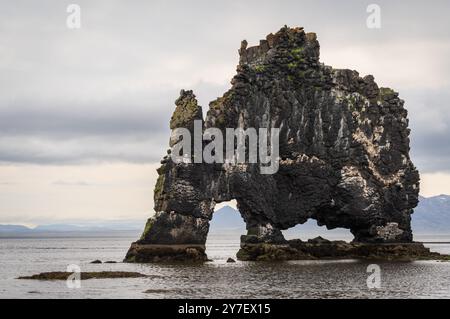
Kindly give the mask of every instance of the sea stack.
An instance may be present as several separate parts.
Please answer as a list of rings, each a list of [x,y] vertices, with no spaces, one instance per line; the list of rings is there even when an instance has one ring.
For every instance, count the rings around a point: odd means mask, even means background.
[[[308,256],[305,246],[327,244],[323,242],[304,245],[286,241],[280,232],[312,219],[329,229],[348,228],[354,236],[354,243],[358,249],[352,252],[352,257],[365,247],[395,247],[410,247],[420,255],[427,255],[420,244],[412,244],[411,215],[418,202],[419,186],[419,174],[409,156],[410,146],[407,113],[403,101],[393,89],[379,87],[371,75],[361,77],[357,71],[331,68],[319,61],[320,46],[315,33],[306,33],[303,28],[284,27],[274,34],[270,34],[256,46],[248,47],[247,41],[242,41],[239,51],[239,64],[230,89],[221,97],[210,103],[205,119],[193,92],[182,90],[170,123],[170,129],[185,128],[193,133],[195,120],[202,121],[202,129],[217,128],[224,131],[228,128],[279,128],[279,170],[274,174],[261,174],[259,164],[197,163],[193,160],[180,163],[172,162],[170,151],[162,160],[154,193],[155,215],[149,219],[141,238],[131,246],[125,260],[129,262],[150,262],[172,260],[206,261],[205,243],[216,203],[235,200],[249,232],[241,237],[241,251],[237,258],[257,260],[264,254],[275,259],[296,259]],[[172,147],[176,141],[172,136],[169,143]],[[303,253],[297,253],[300,245]]]

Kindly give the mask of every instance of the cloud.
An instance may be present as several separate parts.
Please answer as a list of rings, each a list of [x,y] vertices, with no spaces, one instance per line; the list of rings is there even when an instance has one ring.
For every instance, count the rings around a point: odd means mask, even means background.
[[[0,185],[0,223],[37,223],[44,221],[72,219],[139,219],[143,220],[149,216],[153,206],[153,200],[152,191],[157,179],[156,168],[160,165],[154,164],[141,164],[115,163],[113,164],[78,165],[69,165],[59,166],[26,164],[0,165],[0,180],[15,181],[10,185]]]
[[[12,2],[2,2],[0,9],[0,117],[0,163],[32,163],[58,165],[103,162],[156,162],[164,155],[168,137],[168,123],[180,88],[194,89],[205,112],[209,102],[225,92],[234,73],[238,58],[237,51],[241,40],[246,38],[252,46],[270,32],[277,31],[282,25],[299,26],[317,33],[322,47],[322,62],[335,67],[356,69],[362,74],[374,74],[380,86],[389,86],[399,91],[409,111],[412,131],[412,154],[420,169],[426,172],[448,170],[450,155],[447,145],[449,112],[446,103],[449,99],[450,80],[449,45],[450,23],[446,16],[450,8],[449,1],[434,1],[432,5],[419,1],[400,2],[377,1],[381,8],[382,28],[378,30],[368,29],[366,23],[368,2],[354,1],[286,1],[281,5],[273,1],[253,0],[241,2],[207,1],[135,1],[132,6],[120,1],[92,1],[80,0],[82,25],[81,30],[69,30],[66,26],[66,3],[51,0],[35,2],[20,0]]]
[[[75,186],[79,187],[94,186],[95,184],[83,181],[72,181],[59,180],[52,182],[51,185],[60,186]]]
[[[150,103],[155,100],[150,94],[142,98],[142,102],[137,101],[120,99],[88,103],[76,101],[29,101],[15,101],[0,109],[0,162],[10,162],[52,164],[82,163],[100,161],[128,161],[132,162],[153,161],[158,161],[167,146],[168,123],[173,106],[165,106],[160,102]],[[146,101],[150,101],[149,106],[145,105]]]
[[[449,141],[450,131],[450,115],[448,101],[450,101],[450,89],[439,89],[435,90],[429,89],[418,89],[416,90],[407,90],[403,93],[409,98],[406,101],[406,106],[409,112],[411,132],[411,154],[415,163],[423,173],[440,172],[450,172],[450,145]]]
[[[19,99],[3,104],[0,108],[0,162],[11,163],[66,164],[121,161],[134,163],[159,161],[168,147],[169,121],[175,107],[174,103],[179,91],[166,89],[159,92],[148,91],[131,94],[127,93],[112,99],[89,102],[69,99],[67,100]],[[202,82],[190,86],[198,93],[200,102],[204,105],[224,92],[228,85],[218,85]]]
[[[421,179],[420,192],[422,196],[426,197],[430,197],[439,195],[444,194],[450,194],[450,173],[437,172],[439,173],[425,173],[421,174]]]
[[[209,102],[222,94],[228,89],[238,61],[238,50],[241,40],[247,39],[250,45],[256,45],[266,34],[276,31],[284,25],[305,27],[306,31],[317,33],[321,46],[321,60],[327,65],[358,70],[361,75],[373,74],[380,86],[389,86],[399,91],[409,112],[411,132],[411,153],[414,162],[422,172],[422,193],[427,196],[448,192],[450,155],[449,130],[450,70],[450,21],[447,16],[450,9],[450,1],[436,0],[432,2],[378,0],[381,10],[382,28],[375,30],[366,28],[367,6],[371,1],[297,0],[278,2],[270,0],[227,1],[215,0],[177,1],[158,0],[129,2],[114,0],[76,0],[81,7],[82,29],[76,30],[66,29],[67,2],[54,0],[29,1],[17,0],[0,2],[0,182],[0,222],[21,223],[70,219],[147,218],[153,205],[152,190],[156,182],[158,162],[167,149],[169,133],[168,123],[180,88],[193,89],[205,111]]]

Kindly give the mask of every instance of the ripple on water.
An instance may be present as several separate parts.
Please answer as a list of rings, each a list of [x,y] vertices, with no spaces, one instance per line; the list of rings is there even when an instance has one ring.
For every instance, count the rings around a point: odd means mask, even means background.
[[[30,298],[434,298],[450,298],[450,263],[429,261],[411,262],[379,263],[381,270],[381,289],[368,289],[366,284],[368,263],[354,260],[328,261],[294,261],[274,263],[268,262],[246,262],[226,263],[228,257],[234,257],[240,245],[236,240],[213,242],[208,244],[208,256],[215,261],[203,264],[153,264],[145,265],[120,263],[112,264],[91,265],[90,261],[95,259],[108,260],[122,260],[130,243],[135,238],[104,239],[4,239],[0,244],[0,297]],[[82,282],[82,289],[68,289],[65,282],[28,281],[15,280],[16,277],[50,271],[65,271],[68,264],[79,264],[82,271],[131,271],[154,275],[150,278],[89,280]],[[450,252],[450,245],[438,245],[441,252]]]

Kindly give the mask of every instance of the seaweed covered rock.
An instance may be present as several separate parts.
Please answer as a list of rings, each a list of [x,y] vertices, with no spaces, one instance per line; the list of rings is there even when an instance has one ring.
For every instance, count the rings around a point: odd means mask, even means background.
[[[262,243],[255,244],[243,243],[237,255],[240,260],[247,261],[268,261],[291,260],[306,260],[329,259],[337,260],[342,259],[383,260],[403,261],[426,260],[435,260],[446,261],[450,260],[450,256],[432,252],[421,243],[414,242],[410,243],[366,243],[356,242],[348,243],[344,241],[332,241],[321,239],[309,240],[305,242],[297,239],[288,241],[285,245],[281,245]]]
[[[141,239],[134,243],[127,256],[127,261],[146,261],[174,259],[205,259],[204,246],[215,204],[235,199],[249,232],[241,238],[243,244],[264,244],[287,245],[281,231],[313,219],[330,229],[339,227],[349,229],[355,236],[354,242],[375,243],[407,243],[412,241],[411,215],[418,202],[419,175],[409,156],[409,134],[407,112],[397,92],[387,88],[380,88],[370,75],[361,78],[357,71],[334,69],[319,62],[320,46],[315,33],[306,33],[302,28],[283,27],[279,32],[268,35],[258,46],[248,47],[246,40],[241,43],[237,73],[231,81],[232,87],[221,97],[211,102],[205,119],[192,91],[182,91],[176,103],[176,108],[170,123],[171,129],[185,128],[195,136],[210,128],[217,128],[225,133],[227,128],[279,129],[279,153],[278,170],[273,174],[262,174],[259,163],[205,163],[188,152],[186,161],[176,162],[171,159],[171,151],[163,158],[154,195],[156,215],[149,220]],[[173,133],[169,143],[172,148],[181,138]]]

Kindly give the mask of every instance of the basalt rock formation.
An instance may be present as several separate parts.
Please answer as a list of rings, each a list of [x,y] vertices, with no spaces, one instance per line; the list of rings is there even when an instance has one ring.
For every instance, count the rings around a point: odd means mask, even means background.
[[[241,238],[245,256],[245,246],[263,244],[283,247],[289,245],[280,231],[304,223],[311,218],[330,229],[340,227],[350,229],[356,243],[412,243],[411,215],[418,202],[419,175],[409,156],[409,134],[407,114],[404,103],[393,89],[378,87],[371,75],[360,77],[356,71],[331,68],[319,62],[319,43],[314,33],[305,33],[303,28],[283,28],[275,34],[269,34],[258,46],[250,47],[243,41],[239,50],[240,58],[237,73],[231,81],[232,87],[221,97],[210,103],[205,119],[192,91],[181,91],[169,128],[188,128],[194,135],[194,120],[202,121],[204,129],[215,127],[225,131],[225,128],[279,128],[279,171],[270,175],[261,174],[259,164],[173,163],[169,150],[158,171],[159,175],[154,194],[156,216],[149,219],[141,239],[133,243],[125,261],[146,262],[165,260],[206,260],[205,243],[215,204],[235,199],[249,232]],[[171,136],[170,147],[178,140]]]
[[[319,237],[305,242],[298,239],[290,240],[283,244],[272,245],[274,244],[260,243],[255,244],[249,243],[242,243],[237,256],[239,260],[250,261],[310,260],[325,259],[331,259],[335,260],[342,259],[385,260],[405,261],[422,260],[431,260],[450,261],[450,256],[432,252],[421,243],[414,242],[406,243],[368,243],[356,242],[348,243],[344,241],[330,241]]]

